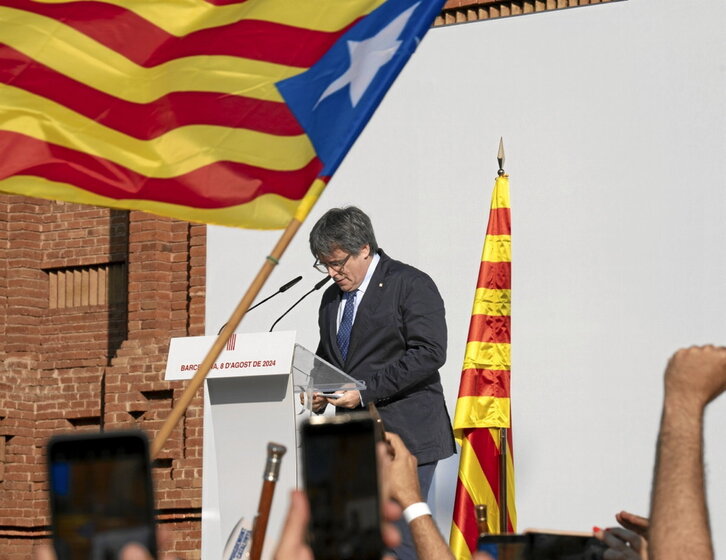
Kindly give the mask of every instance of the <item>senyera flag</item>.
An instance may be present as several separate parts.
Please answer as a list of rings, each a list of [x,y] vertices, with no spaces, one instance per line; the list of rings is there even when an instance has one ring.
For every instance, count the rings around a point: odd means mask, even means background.
[[[487,230],[479,272],[454,418],[454,433],[461,450],[450,543],[453,554],[459,560],[469,559],[475,550],[479,531],[475,511],[475,505],[487,505],[487,533],[500,533],[500,509],[502,502],[500,492],[501,468],[500,441],[501,429],[507,429],[506,486],[507,532],[513,532],[516,528],[511,430],[510,384],[511,360],[511,233],[509,185],[508,176],[502,174],[496,180],[492,196]]]
[[[282,228],[320,193],[441,8],[442,0],[63,0],[0,0],[0,191],[126,209],[137,209],[186,220],[263,229]]]

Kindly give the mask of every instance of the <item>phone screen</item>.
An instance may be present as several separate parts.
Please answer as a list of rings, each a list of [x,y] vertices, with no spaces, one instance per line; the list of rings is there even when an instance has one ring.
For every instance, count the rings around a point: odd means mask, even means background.
[[[540,533],[528,533],[531,540],[531,560],[598,560],[602,559],[606,544],[592,536]]]
[[[477,550],[487,552],[497,560],[601,560],[606,546],[599,540],[590,536],[535,532],[520,534],[487,535],[478,539]]]
[[[141,432],[107,433],[52,437],[48,447],[48,453],[52,522],[54,544],[59,560],[91,559],[98,560],[116,559],[120,550],[129,542],[137,542],[145,546],[155,558],[156,550],[153,499],[147,440]]]
[[[529,560],[529,540],[527,535],[507,535],[489,535],[479,538],[477,546],[477,550],[487,552],[496,560]]]
[[[380,530],[380,513],[374,423],[368,414],[313,418],[303,426],[303,465],[306,492],[311,506],[310,542],[316,560],[380,560],[383,549]]]

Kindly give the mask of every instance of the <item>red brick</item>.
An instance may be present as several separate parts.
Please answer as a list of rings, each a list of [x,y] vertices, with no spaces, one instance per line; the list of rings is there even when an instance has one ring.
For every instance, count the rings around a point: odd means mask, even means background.
[[[4,456],[0,458],[4,481],[0,481],[0,540],[3,559],[14,560],[30,557],[33,546],[47,539],[47,518],[45,448],[48,437],[55,433],[96,431],[99,426],[86,424],[86,419],[102,415],[105,429],[140,427],[152,438],[169,415],[174,399],[147,400],[140,392],[175,388],[177,393],[184,384],[163,382],[169,337],[203,334],[204,318],[206,227],[135,212],[124,212],[60,202],[36,200],[14,195],[0,195],[0,245],[4,250],[0,264],[0,338],[0,417],[0,437],[6,440]],[[189,560],[199,559],[201,488],[201,398],[196,396],[182,423],[167,441],[160,457],[173,459],[173,468],[155,469],[160,509],[191,508],[198,512],[192,521],[172,517],[164,522],[180,536],[175,552]],[[49,310],[47,269],[105,264],[111,262],[127,262],[129,282],[126,307],[102,305]],[[146,412],[136,421],[128,412]],[[75,429],[69,418],[81,422]]]

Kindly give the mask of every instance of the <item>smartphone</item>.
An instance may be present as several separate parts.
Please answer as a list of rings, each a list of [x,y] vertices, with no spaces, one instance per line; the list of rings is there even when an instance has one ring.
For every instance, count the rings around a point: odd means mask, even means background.
[[[604,543],[592,536],[587,535],[564,534],[540,532],[528,532],[523,534],[488,535],[479,538],[477,550],[487,552],[497,560],[601,560],[607,547]]]
[[[367,412],[312,417],[302,424],[302,460],[304,483],[311,509],[309,540],[316,560],[380,560],[384,549],[381,537],[380,508],[376,446],[377,440],[374,421]]]
[[[50,490],[51,522],[54,546],[58,560],[115,560],[124,546],[130,542],[137,542],[146,547],[155,559],[157,555],[153,492],[147,438],[142,432],[133,431],[56,435],[50,439],[47,450]]]
[[[477,544],[477,550],[486,552],[492,556],[495,560],[528,560],[529,544],[528,535],[520,534],[501,534],[497,535],[487,535],[479,538]]]
[[[529,560],[601,560],[607,547],[603,542],[591,535],[562,534],[539,532],[530,532],[526,535],[530,538],[530,551]]]

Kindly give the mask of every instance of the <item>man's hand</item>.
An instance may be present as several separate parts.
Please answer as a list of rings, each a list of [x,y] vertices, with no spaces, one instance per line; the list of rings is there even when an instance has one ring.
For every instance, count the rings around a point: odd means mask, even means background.
[[[648,532],[650,524],[649,518],[641,516],[625,511],[621,511],[614,516],[621,526],[637,534],[646,539],[648,538]]]
[[[306,539],[310,517],[310,506],[306,495],[302,491],[294,490],[291,494],[291,500],[287,518],[273,560],[314,560],[312,549],[307,543]],[[394,548],[400,544],[401,535],[392,522],[401,517],[400,507],[388,498],[387,492],[383,489],[382,496],[382,521],[381,532],[384,545],[389,548]],[[383,459],[386,453],[382,445],[377,451],[379,459]]]
[[[310,404],[310,408],[313,412],[317,414],[321,414],[325,409],[328,403],[327,399],[319,392],[312,393],[312,401]],[[300,403],[304,406],[306,393],[302,391],[299,396]]]
[[[302,491],[296,490],[291,493],[290,506],[287,517],[277,549],[274,556],[274,560],[314,560],[312,549],[306,544],[306,536],[308,525],[310,518],[310,509],[308,501],[306,497]]]
[[[608,547],[603,556],[603,560],[648,560],[647,545],[647,541],[635,532],[619,527],[613,527],[603,530],[599,530],[594,533],[594,536],[605,543]]]
[[[350,390],[339,393],[341,396],[337,398],[326,398],[327,402],[336,406],[335,407],[353,409],[359,407],[361,404],[360,392],[356,390]]]
[[[726,390],[726,348],[709,345],[678,350],[672,357],[667,366],[665,376],[665,391],[667,399],[674,398],[680,401],[691,402],[702,407],[706,405]]]

